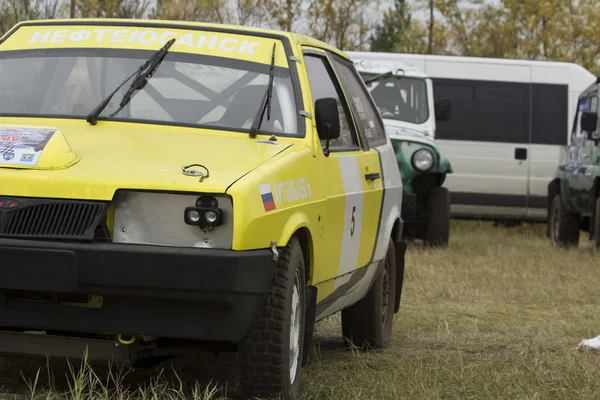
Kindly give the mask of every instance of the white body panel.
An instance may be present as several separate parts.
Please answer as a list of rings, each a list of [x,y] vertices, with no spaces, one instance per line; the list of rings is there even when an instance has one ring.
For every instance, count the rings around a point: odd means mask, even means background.
[[[439,125],[436,141],[441,151],[451,163],[455,172],[447,177],[445,185],[452,191],[452,214],[464,216],[489,216],[546,219],[545,200],[548,184],[553,178],[558,162],[560,144],[555,137],[552,144],[541,143],[532,136],[534,120],[532,108],[527,110],[529,118],[529,137],[517,142],[485,140],[456,140],[439,137]],[[454,80],[490,83],[523,83],[529,85],[529,105],[531,106],[534,94],[532,85],[539,84],[555,85],[560,84],[568,86],[566,103],[569,110],[560,109],[566,116],[566,124],[561,128],[565,135],[559,139],[567,144],[579,93],[596,80],[595,76],[579,65],[570,63],[428,55],[372,53],[373,57],[407,64],[423,71],[434,80]],[[526,151],[526,159],[516,159],[516,148]],[[556,112],[549,107],[546,115]]]

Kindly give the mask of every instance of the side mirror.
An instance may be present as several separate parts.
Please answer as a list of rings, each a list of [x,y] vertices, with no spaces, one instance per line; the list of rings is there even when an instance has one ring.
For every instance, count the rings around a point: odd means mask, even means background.
[[[580,125],[582,132],[587,132],[588,139],[597,139],[592,137],[596,131],[597,127],[598,116],[597,112],[582,112],[581,118]]]
[[[336,98],[320,98],[315,103],[315,116],[318,135],[321,140],[326,140],[326,146],[324,150],[326,156],[329,156],[329,140],[331,140],[339,138],[341,129],[340,125],[338,104]]]
[[[449,100],[444,100],[440,99],[440,100],[435,101],[434,105],[435,109],[435,117],[436,121],[446,121],[450,120],[451,112],[451,104]]]

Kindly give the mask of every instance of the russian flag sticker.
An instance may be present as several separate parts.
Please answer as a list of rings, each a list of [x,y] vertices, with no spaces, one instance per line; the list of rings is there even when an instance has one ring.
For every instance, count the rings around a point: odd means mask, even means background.
[[[270,211],[275,209],[276,208],[272,192],[269,184],[263,184],[259,186],[259,189],[264,207],[265,211]]]

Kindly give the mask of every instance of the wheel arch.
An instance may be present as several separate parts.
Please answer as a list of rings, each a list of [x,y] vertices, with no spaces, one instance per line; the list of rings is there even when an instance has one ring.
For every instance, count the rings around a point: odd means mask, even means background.
[[[308,215],[303,212],[296,212],[288,220],[276,245],[283,247],[295,236],[299,241],[304,260],[307,286],[313,277],[315,260],[314,262],[314,250],[313,235],[309,227],[310,225],[310,221]]]

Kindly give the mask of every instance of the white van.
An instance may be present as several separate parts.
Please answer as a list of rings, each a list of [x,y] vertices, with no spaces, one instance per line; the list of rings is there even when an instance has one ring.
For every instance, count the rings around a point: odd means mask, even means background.
[[[451,161],[454,173],[447,176],[445,184],[451,192],[452,216],[544,221],[547,217],[547,189],[558,164],[560,146],[567,144],[579,94],[597,78],[583,67],[572,63],[392,53],[376,53],[377,58],[403,62],[424,71],[433,81],[435,99],[446,99],[451,101],[452,117],[447,121],[438,121],[435,133],[436,141],[441,151]]]

